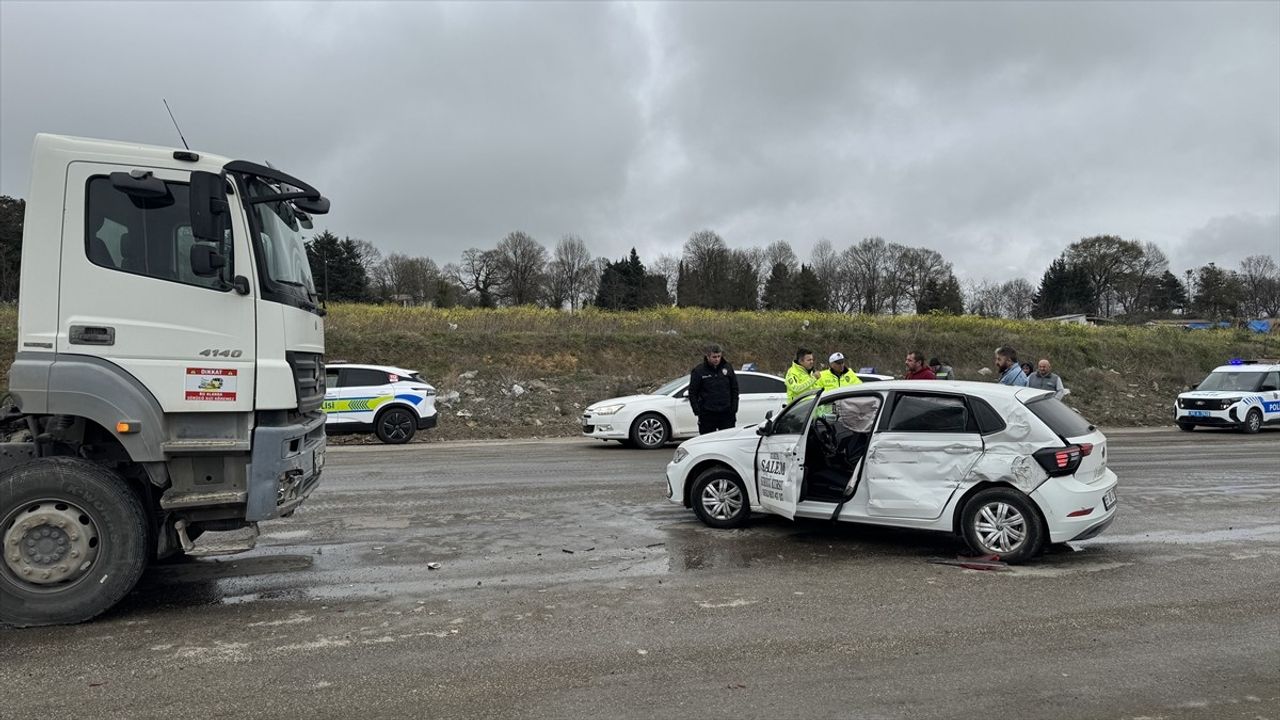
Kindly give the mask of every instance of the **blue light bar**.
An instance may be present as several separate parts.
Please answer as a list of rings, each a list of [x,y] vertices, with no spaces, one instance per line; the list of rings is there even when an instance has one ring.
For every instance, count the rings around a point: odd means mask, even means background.
[[[1245,364],[1244,360],[1240,358],[1232,358],[1228,364],[1231,365],[1236,366]]]

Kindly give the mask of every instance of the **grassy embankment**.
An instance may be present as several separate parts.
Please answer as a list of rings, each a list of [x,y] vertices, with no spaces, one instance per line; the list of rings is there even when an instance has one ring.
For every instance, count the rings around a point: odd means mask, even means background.
[[[881,373],[901,375],[905,353],[913,349],[949,360],[962,380],[992,380],[978,371],[991,366],[994,347],[1011,344],[1025,360],[1048,356],[1073,392],[1068,401],[1102,426],[1168,425],[1173,396],[1231,357],[1280,357],[1280,336],[1263,337],[1238,331],[1200,331],[1139,327],[1089,327],[965,317],[874,317],[808,313],[736,313],[681,309],[665,309],[631,313],[584,312],[572,314],[525,308],[487,310],[408,308],[361,305],[331,305],[327,323],[328,359],[397,365],[419,370],[445,395],[456,390],[461,397],[442,404],[441,427],[427,435],[437,438],[538,436],[574,434],[582,407],[610,395],[632,393],[687,372],[700,358],[700,346],[711,341],[722,343],[735,366],[754,361],[763,370],[782,374],[797,346],[812,348],[822,360],[835,349],[845,353],[854,367],[874,366]],[[0,362],[7,368],[15,343],[16,310],[0,307]],[[511,389],[516,383],[528,391],[517,396]],[[459,377],[474,369],[474,379]]]

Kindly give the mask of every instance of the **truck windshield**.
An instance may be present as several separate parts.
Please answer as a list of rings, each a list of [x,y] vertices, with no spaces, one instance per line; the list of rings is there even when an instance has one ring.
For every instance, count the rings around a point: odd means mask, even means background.
[[[315,288],[299,221],[291,205],[287,202],[263,202],[249,206],[257,221],[260,241],[268,275],[274,282],[301,288],[308,297],[314,296]],[[260,197],[277,193],[281,191],[258,178],[251,178],[248,184],[248,196]]]
[[[1239,391],[1250,392],[1257,391],[1261,386],[1265,373],[1259,371],[1223,372],[1212,372],[1196,389],[1203,391]]]

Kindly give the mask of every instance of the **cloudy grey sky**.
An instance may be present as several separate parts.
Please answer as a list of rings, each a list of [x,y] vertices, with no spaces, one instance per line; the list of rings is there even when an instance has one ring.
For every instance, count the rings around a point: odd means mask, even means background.
[[[430,255],[443,265],[469,246],[491,247],[510,230],[525,229],[550,248],[563,233],[579,233],[596,254],[619,256],[634,244],[646,260],[678,249],[694,230],[714,229],[736,248],[787,239],[804,258],[822,236],[841,248],[868,236],[938,249],[966,279],[1038,278],[1049,261],[1076,238],[1103,233],[1158,243],[1177,271],[1212,259],[1232,266],[1249,253],[1280,255],[1280,3],[742,3],[631,4],[471,3],[29,3],[0,1],[0,194],[26,195],[31,137],[39,130],[175,146],[179,142],[160,101],[167,96],[193,149],[270,162],[313,183],[332,198],[334,209],[322,225],[393,251]]]

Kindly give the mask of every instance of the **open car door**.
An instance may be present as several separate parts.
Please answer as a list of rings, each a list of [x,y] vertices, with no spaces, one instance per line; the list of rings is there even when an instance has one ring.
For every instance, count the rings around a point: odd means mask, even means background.
[[[805,439],[813,419],[813,412],[821,391],[798,399],[773,421],[768,434],[763,436],[757,448],[755,463],[757,496],[761,505],[769,511],[790,519],[794,519],[804,476]]]

